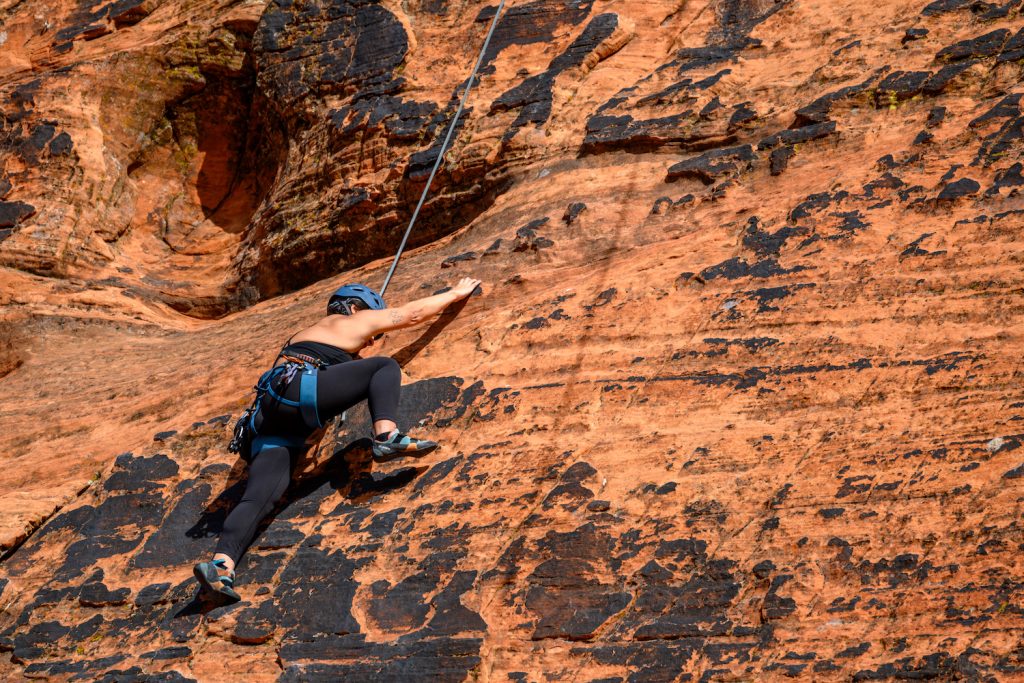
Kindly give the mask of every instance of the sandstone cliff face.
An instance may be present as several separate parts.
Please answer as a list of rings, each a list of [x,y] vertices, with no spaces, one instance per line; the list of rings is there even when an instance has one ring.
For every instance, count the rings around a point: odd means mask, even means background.
[[[1,2],[0,302],[12,347],[1,377],[0,669],[7,677],[64,680],[350,680],[639,681],[914,678],[1008,680],[1022,676],[1020,523],[1024,402],[1020,388],[1024,17],[1020,2],[916,1],[519,2],[506,8],[455,142],[388,297],[397,302],[435,291],[464,273],[484,278],[486,292],[427,328],[390,336],[383,350],[404,364],[403,425],[444,443],[426,460],[371,467],[363,410],[329,432],[239,567],[242,603],[227,608],[194,600],[190,566],[208,554],[246,475],[224,446],[250,386],[290,332],[317,317],[327,292],[348,280],[378,285],[431,165],[495,6],[348,0],[39,2]]]

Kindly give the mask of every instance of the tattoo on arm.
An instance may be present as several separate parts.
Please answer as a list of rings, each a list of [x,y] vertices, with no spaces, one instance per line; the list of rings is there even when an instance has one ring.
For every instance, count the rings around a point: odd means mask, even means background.
[[[396,325],[403,322],[403,317],[401,313],[396,310],[390,311],[390,317],[391,323]]]

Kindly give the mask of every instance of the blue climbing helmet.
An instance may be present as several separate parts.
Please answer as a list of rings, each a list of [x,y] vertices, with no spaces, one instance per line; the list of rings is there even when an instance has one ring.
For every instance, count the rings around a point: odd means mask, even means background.
[[[378,293],[362,284],[348,284],[337,289],[331,297],[328,303],[328,313],[350,315],[352,312],[350,302],[354,299],[359,301],[367,308],[373,310],[380,310],[386,308],[384,300]]]

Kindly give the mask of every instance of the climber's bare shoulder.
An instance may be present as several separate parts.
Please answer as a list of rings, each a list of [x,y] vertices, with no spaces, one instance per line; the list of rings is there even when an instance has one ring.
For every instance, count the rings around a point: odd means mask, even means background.
[[[362,348],[368,339],[373,335],[372,322],[365,319],[364,315],[372,311],[357,311],[352,316],[332,315],[326,316],[313,325],[302,330],[292,337],[292,342],[310,341],[328,344],[342,349],[349,352],[355,352]]]

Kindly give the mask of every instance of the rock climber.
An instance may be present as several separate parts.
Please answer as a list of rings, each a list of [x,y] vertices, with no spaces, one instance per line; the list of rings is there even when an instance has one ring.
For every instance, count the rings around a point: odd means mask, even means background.
[[[241,599],[233,588],[235,564],[253,538],[259,524],[283,495],[290,482],[292,470],[301,455],[324,434],[324,423],[367,398],[373,425],[372,453],[375,462],[386,462],[401,456],[421,457],[437,447],[437,443],[401,434],[396,423],[401,376],[396,360],[383,356],[358,357],[360,353],[371,349],[383,333],[422,324],[453,303],[469,296],[480,284],[480,279],[464,278],[448,291],[388,309],[381,296],[367,286],[355,284],[341,287],[328,300],[328,316],[290,337],[271,369],[261,378],[251,416],[253,436],[248,480],[243,497],[226,518],[212,561],[198,563],[193,569],[202,591],[220,594],[233,601]]]

